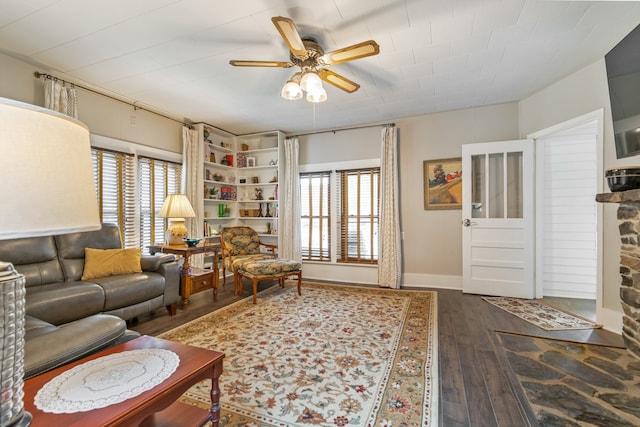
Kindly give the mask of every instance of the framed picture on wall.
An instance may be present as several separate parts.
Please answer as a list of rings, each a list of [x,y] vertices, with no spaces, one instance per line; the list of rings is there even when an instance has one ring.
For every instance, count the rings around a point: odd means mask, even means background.
[[[462,158],[449,158],[447,159],[424,160],[423,165],[424,210],[461,209],[462,205]]]

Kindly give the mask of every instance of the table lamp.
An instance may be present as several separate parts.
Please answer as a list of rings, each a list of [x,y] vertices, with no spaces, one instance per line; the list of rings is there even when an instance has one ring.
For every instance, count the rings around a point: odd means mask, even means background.
[[[185,218],[195,217],[196,215],[186,195],[182,194],[175,194],[167,196],[158,215],[169,219],[169,226],[166,232],[166,239],[167,243],[172,245],[179,244],[184,244],[183,239],[188,237],[188,231],[185,225]]]
[[[10,239],[59,234],[100,229],[100,223],[91,158],[89,131],[83,124],[67,116],[47,109],[0,97],[0,241]],[[16,271],[12,264],[0,261],[0,339],[2,346],[0,357],[0,394],[2,398],[0,409],[0,426],[28,426],[32,420],[31,415],[25,411],[23,402],[25,295],[25,277]]]

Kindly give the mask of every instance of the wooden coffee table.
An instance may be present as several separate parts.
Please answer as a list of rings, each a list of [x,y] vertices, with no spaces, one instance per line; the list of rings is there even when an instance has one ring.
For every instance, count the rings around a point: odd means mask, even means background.
[[[143,336],[24,381],[24,408],[33,416],[32,427],[45,426],[140,426],[144,427],[159,426],[200,426],[210,421],[217,427],[220,419],[220,390],[218,381],[222,372],[224,353],[185,345],[148,336]],[[176,353],[180,360],[179,366],[171,376],[155,387],[137,396],[116,404],[90,411],[65,414],[45,413],[34,406],[34,396],[46,383],[58,375],[76,366],[99,357],[119,352],[138,349],[166,349]],[[211,379],[211,407],[209,411],[177,401],[179,397],[193,385],[205,379]]]

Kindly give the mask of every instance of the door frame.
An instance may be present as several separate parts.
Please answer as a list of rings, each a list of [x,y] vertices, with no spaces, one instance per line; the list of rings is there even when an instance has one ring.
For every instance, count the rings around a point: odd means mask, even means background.
[[[536,192],[535,197],[535,215],[536,229],[540,229],[540,223],[542,219],[542,194],[543,188],[542,183],[544,160],[539,154],[538,140],[542,139],[595,120],[597,121],[596,153],[597,172],[596,170],[597,181],[596,192],[599,193],[603,192],[604,172],[604,157],[603,153],[604,141],[603,131],[604,127],[604,109],[601,108],[547,128],[528,134],[527,138],[533,139],[536,146],[535,173]],[[604,315],[603,310],[603,205],[597,203],[596,212],[596,256],[597,260],[596,267],[596,315],[597,321],[603,323],[600,317]],[[536,266],[535,270],[539,271],[539,264],[542,258],[542,244],[537,240],[541,238],[536,232],[535,258]],[[543,297],[543,281],[536,278],[536,296]]]

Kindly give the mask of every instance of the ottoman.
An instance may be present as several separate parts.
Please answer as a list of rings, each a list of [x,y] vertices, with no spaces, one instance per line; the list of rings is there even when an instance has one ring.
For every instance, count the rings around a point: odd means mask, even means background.
[[[301,295],[301,282],[302,278],[301,263],[297,261],[286,259],[266,259],[246,262],[239,266],[237,271],[239,276],[240,295],[242,292],[242,278],[245,277],[252,280],[253,288],[253,303],[256,304],[257,298],[257,285],[259,281],[268,279],[273,280],[279,280],[281,288],[284,286],[284,279],[291,276],[297,276],[298,280],[297,288],[298,290],[298,295]]]

